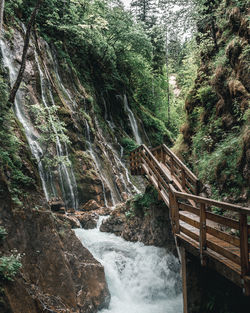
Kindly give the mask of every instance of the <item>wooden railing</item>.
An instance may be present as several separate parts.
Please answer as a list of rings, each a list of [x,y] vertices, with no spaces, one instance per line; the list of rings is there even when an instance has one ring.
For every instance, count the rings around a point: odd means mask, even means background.
[[[189,193],[198,194],[199,192],[199,181],[197,177],[193,174],[191,170],[187,168],[187,166],[168,148],[165,144],[160,146],[159,146],[151,150],[152,154],[156,157],[158,161],[162,162],[167,168],[170,172],[174,179],[173,183],[175,187],[178,191],[180,189],[184,190]]]
[[[243,282],[246,294],[250,294],[250,261],[249,257],[250,249],[249,239],[250,231],[250,227],[248,224],[248,216],[250,216],[250,209],[228,203],[218,201],[198,196],[199,182],[197,178],[170,149],[164,145],[151,150],[151,152],[144,144],[131,153],[130,158],[131,173],[135,175],[145,175],[148,179],[155,187],[161,197],[170,209],[172,228],[174,235],[179,238],[188,242],[198,250],[200,256],[201,264],[205,266],[207,257],[212,257],[223,263],[231,269],[239,272]],[[222,211],[226,214],[221,215]]]

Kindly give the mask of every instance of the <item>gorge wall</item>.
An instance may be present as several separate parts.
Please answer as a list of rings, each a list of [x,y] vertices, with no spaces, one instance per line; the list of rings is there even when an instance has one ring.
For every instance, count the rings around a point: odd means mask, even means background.
[[[242,203],[247,203],[249,196],[249,144],[250,140],[249,127],[249,61],[249,9],[245,1],[231,1],[212,1],[207,3],[206,10],[201,12],[201,18],[198,24],[199,35],[196,40],[201,51],[200,55],[201,59],[194,86],[187,96],[185,106],[187,114],[186,122],[182,127],[182,144],[177,144],[175,148],[190,165],[201,180],[206,184],[210,185],[210,194],[221,199]]]

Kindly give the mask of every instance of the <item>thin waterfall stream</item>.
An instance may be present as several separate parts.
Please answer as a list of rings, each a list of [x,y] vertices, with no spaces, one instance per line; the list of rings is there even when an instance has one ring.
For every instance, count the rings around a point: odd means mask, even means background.
[[[165,249],[152,246],[146,246],[140,242],[135,243],[129,242],[112,234],[100,232],[98,227],[92,230],[78,229],[74,231],[83,244],[105,268],[105,274],[111,295],[111,301],[108,309],[104,309],[99,313],[178,313],[182,312],[182,305],[181,280],[179,272],[179,261],[171,254],[167,254]],[[102,223],[103,217],[99,221],[98,226]]]
[[[53,124],[50,114],[49,106],[56,104],[54,102],[52,91],[52,87],[48,78],[40,66],[37,54],[35,50],[35,62],[38,69],[41,87],[41,96],[42,104],[47,111],[56,139],[55,146],[55,153],[59,160],[57,168],[58,174],[55,175],[54,171],[47,168],[42,160],[45,153],[46,153],[46,149],[40,140],[40,134],[35,125],[34,121],[30,118],[28,110],[26,107],[25,99],[25,95],[21,87],[18,91],[16,96],[14,109],[17,117],[23,126],[32,153],[37,160],[39,172],[45,196],[47,201],[54,197],[58,196],[55,186],[55,181],[59,179],[61,192],[64,201],[67,208],[72,208],[77,209],[78,205],[77,196],[77,188],[74,173],[68,155],[67,145],[61,142],[57,131]],[[1,38],[0,43],[1,52],[3,57],[3,62],[5,66],[9,71],[11,86],[13,84],[18,74],[19,68],[15,61],[14,53],[6,43]]]

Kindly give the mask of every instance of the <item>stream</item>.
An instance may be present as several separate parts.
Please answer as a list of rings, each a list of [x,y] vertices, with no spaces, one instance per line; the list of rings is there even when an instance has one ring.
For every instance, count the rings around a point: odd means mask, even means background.
[[[167,254],[165,249],[152,246],[146,246],[140,242],[135,243],[129,242],[112,234],[100,232],[99,227],[91,230],[79,229],[74,230],[76,234],[83,244],[104,267],[106,278],[111,296],[110,308],[99,311],[99,313],[180,313],[183,309],[181,287],[180,268],[178,260],[171,254]],[[98,226],[103,221],[103,216],[99,221]]]

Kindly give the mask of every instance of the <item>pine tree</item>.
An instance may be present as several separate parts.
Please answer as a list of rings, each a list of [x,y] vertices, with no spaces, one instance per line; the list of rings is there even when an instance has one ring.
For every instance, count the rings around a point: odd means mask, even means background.
[[[156,24],[157,18],[157,11],[158,13],[157,7],[156,0],[132,0],[131,5],[132,12],[137,20],[142,22],[145,24],[146,28],[150,28],[154,25]]]

